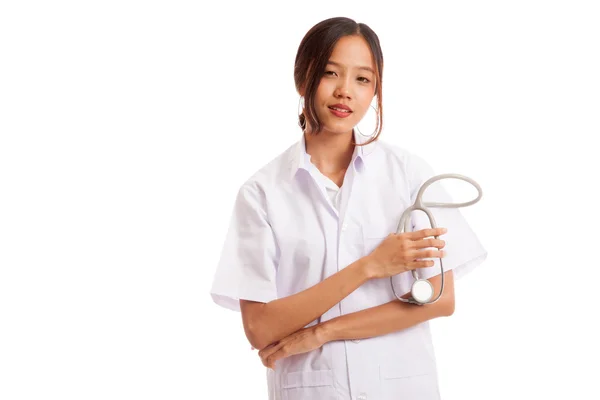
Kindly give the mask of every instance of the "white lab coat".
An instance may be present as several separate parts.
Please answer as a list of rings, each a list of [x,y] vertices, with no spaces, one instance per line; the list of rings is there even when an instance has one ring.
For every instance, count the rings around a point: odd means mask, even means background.
[[[239,312],[239,299],[266,302],[292,295],[315,285],[371,252],[389,233],[395,232],[402,212],[411,205],[421,184],[435,174],[427,162],[416,154],[380,140],[363,147],[356,147],[342,186],[337,209],[326,192],[324,178],[311,162],[303,138],[258,171],[242,185],[239,191],[210,294],[217,304]],[[292,356],[277,361],[275,371],[267,369],[269,400],[393,400],[403,399],[434,400],[440,399],[435,358],[429,323],[425,322],[404,330],[368,339],[330,342],[311,352]],[[456,281],[483,261],[487,253],[459,209],[432,209],[438,226],[449,228],[444,236],[446,255],[443,262],[445,271],[453,270]],[[377,306],[395,300],[388,279],[375,279],[367,282],[321,316],[321,322],[346,314]],[[436,182],[425,192],[424,201],[453,202],[443,187],[443,182]],[[394,278],[396,292],[401,296],[409,291],[413,278],[408,271]],[[430,223],[423,212],[413,212],[413,230],[428,228]],[[420,271],[427,278],[440,274],[439,260],[435,260],[435,266]]]

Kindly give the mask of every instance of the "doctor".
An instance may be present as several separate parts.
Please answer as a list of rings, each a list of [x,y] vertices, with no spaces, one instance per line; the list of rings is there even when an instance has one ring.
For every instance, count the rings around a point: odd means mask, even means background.
[[[435,173],[423,158],[404,149],[381,141],[383,56],[377,35],[367,26],[346,18],[331,18],[316,24],[304,37],[298,49],[294,71],[296,88],[301,97],[300,123],[302,134],[297,142],[252,175],[239,190],[211,292],[212,299],[219,305],[241,313],[246,335],[266,366],[269,400],[333,399],[344,400],[440,399],[437,371],[429,320],[454,313],[454,281],[472,270],[486,258],[487,253],[458,209],[432,209],[439,228],[431,230],[427,216],[416,211],[412,217],[413,232],[394,234],[402,212],[412,204],[421,185]],[[435,303],[421,306],[399,302],[390,288],[390,276],[394,277],[395,292],[406,298],[414,279],[410,271],[417,268],[422,278],[429,279],[437,293],[440,287],[440,257],[444,257],[445,282],[444,295]],[[367,138],[355,129],[374,101],[376,105],[377,130]],[[439,183],[428,188],[424,201],[453,202]]]

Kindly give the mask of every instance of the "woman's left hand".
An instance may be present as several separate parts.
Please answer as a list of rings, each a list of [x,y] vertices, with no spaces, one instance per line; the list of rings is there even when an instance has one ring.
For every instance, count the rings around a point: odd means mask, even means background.
[[[325,334],[321,326],[318,324],[307,328],[304,328],[275,343],[268,346],[259,352],[263,364],[268,368],[274,369],[277,360],[297,354],[306,353],[321,347],[327,342]]]

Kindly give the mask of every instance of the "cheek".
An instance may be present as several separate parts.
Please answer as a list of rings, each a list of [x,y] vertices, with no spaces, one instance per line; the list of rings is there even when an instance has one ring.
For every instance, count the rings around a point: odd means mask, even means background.
[[[322,80],[319,85],[316,92],[315,97],[315,101],[316,105],[320,105],[324,104],[329,97],[331,97],[333,92],[335,88],[331,83],[326,81],[327,80]]]
[[[356,99],[356,103],[359,104],[360,114],[364,115],[369,109],[374,99],[374,90],[370,89],[363,88],[357,91]]]

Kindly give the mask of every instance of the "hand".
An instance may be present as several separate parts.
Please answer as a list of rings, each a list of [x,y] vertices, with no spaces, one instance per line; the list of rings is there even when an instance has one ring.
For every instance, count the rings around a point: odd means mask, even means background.
[[[407,232],[399,234],[390,234],[368,255],[369,261],[367,265],[369,269],[368,273],[370,278],[385,278],[414,269],[430,267],[434,265],[434,260],[420,260],[424,258],[441,258],[445,256],[445,252],[441,250],[445,245],[444,241],[436,238],[432,239],[424,239],[433,236],[440,236],[448,231],[444,228],[431,228],[412,232]],[[430,247],[435,247],[439,250],[422,250]]]
[[[263,364],[268,368],[274,369],[276,360],[288,357],[292,355],[306,353],[321,347],[327,342],[325,333],[323,331],[322,327],[318,324],[298,331],[279,341],[274,343],[259,351],[259,355]]]

